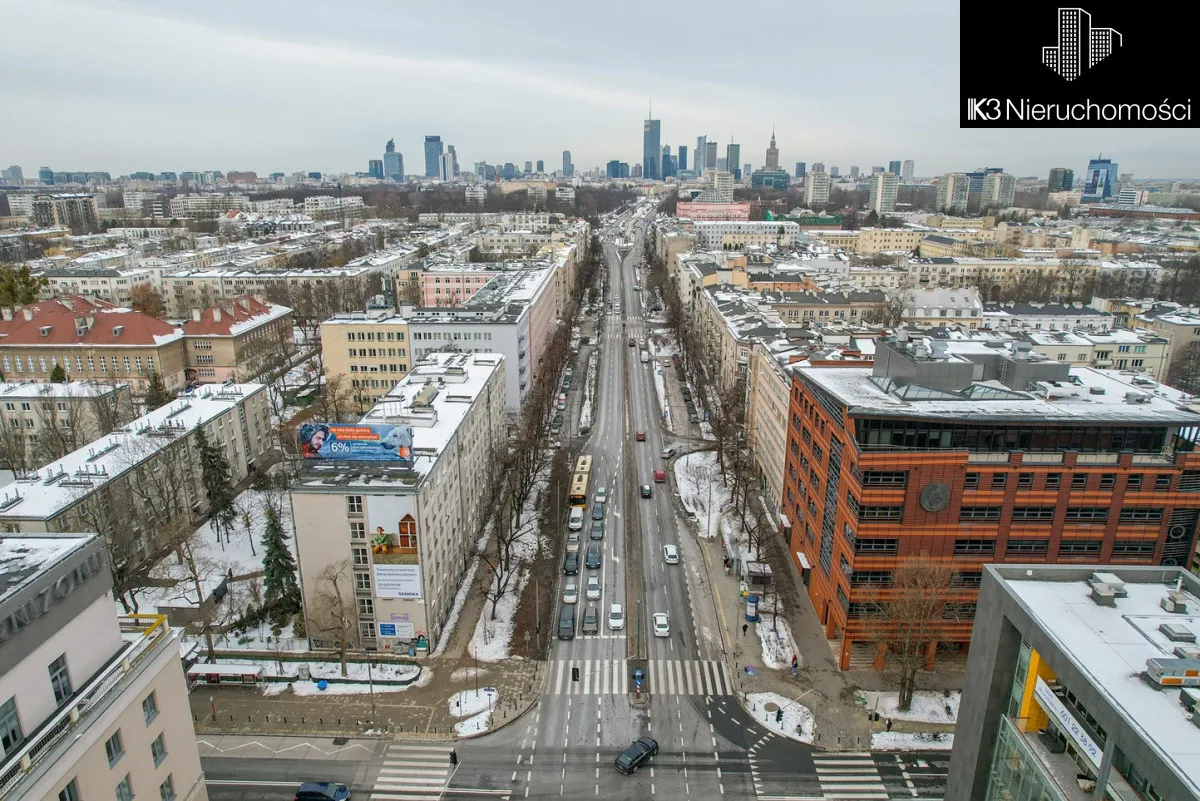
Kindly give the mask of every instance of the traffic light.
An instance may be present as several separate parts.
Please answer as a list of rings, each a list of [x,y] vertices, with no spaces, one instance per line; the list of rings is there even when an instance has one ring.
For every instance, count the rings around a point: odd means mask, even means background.
[[[784,714],[782,709],[778,709],[776,713],[776,723],[782,723]]]
[[[577,683],[580,679],[580,671],[578,667],[572,667],[572,681]]]
[[[450,763],[452,765],[457,765],[458,761],[456,750],[452,750],[449,755]]]

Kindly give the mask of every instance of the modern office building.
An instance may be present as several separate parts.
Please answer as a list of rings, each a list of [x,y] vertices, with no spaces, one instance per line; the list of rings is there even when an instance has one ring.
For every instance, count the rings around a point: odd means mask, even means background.
[[[980,196],[980,210],[1003,210],[1012,206],[1015,194],[1016,181],[1015,176],[1007,173],[988,173],[984,178]]]
[[[795,162],[795,168],[794,177],[798,179],[804,179],[806,176],[806,170],[807,166],[805,162],[801,161]]]
[[[947,212],[953,214],[961,214],[966,212],[970,186],[970,179],[966,173],[948,173],[942,175],[938,182],[935,206],[938,211]]]
[[[805,202],[808,207],[814,209],[822,208],[829,203],[831,181],[830,176],[822,170],[817,170],[814,164],[814,171],[808,174],[805,179]]]
[[[1109,159],[1098,158],[1089,161],[1085,177],[1083,192],[1085,196],[1092,196],[1107,199],[1113,197],[1116,189],[1119,166]]]
[[[888,172],[894,174],[898,176],[901,171],[901,160],[893,160],[889,161]]]
[[[764,187],[781,190],[786,190],[790,184],[790,178],[785,170],[755,170],[750,175],[750,182],[752,187]]]
[[[630,178],[630,173],[629,164],[616,160],[610,160],[606,166],[606,177],[611,179]]]
[[[571,177],[574,173],[574,166],[572,162],[571,152],[565,149],[562,153],[562,165],[563,175],[566,177]]]
[[[766,150],[765,165],[766,170],[774,171],[779,169],[779,151],[776,144],[775,132],[773,128],[770,141]]]
[[[728,171],[734,174],[735,181],[740,181],[743,177],[740,166],[740,145],[731,142],[727,145],[726,152],[726,162]]]
[[[1188,801],[1200,798],[1200,706],[1196,706],[1200,690],[1200,578],[1179,567],[1100,567],[1085,565],[984,565],[945,798],[966,801],[1074,801],[1078,799],[1178,799]]]
[[[706,142],[705,169],[717,170],[718,152],[718,143],[714,141]]]
[[[544,174],[545,170],[544,165],[544,160],[540,159],[536,161],[536,172],[539,174]]]
[[[643,178],[650,180],[661,180],[661,121],[656,119],[648,118],[644,121],[643,144]]]
[[[856,165],[850,167],[849,174],[850,179],[855,181],[859,179],[860,173],[860,168]]]
[[[383,159],[373,159],[368,161],[368,176],[372,178],[383,179],[384,175]]]
[[[889,171],[872,175],[870,185],[869,208],[878,215],[889,214],[895,211],[896,201],[899,183],[899,177],[896,173]]]
[[[400,181],[404,180],[403,158],[401,153],[397,152],[395,148],[394,140],[389,140],[385,148],[385,152],[383,155],[383,177],[391,180]]]
[[[827,638],[838,641],[841,666],[886,668],[887,651],[881,635],[887,623],[889,588],[897,571],[917,560],[953,567],[952,601],[930,638],[928,665],[935,662],[935,649],[965,648],[970,639],[982,566],[986,563],[1188,565],[1200,519],[1200,453],[1194,450],[1200,415],[1186,407],[1183,394],[1140,375],[1070,365],[1032,352],[1030,343],[1015,341],[999,347],[932,339],[916,341],[902,330],[898,336],[877,341],[873,368],[794,367],[783,507],[790,547]]]
[[[696,148],[693,154],[693,158],[694,168],[697,176],[701,176],[705,169],[709,168],[706,161],[708,151],[707,144],[707,136],[698,136],[697,141]],[[715,164],[710,168],[715,168]]]
[[[17,165],[13,165],[2,171],[3,182],[13,186],[20,186],[24,184],[23,171],[21,167]]]
[[[1048,192],[1052,193],[1072,190],[1074,177],[1073,170],[1068,168],[1057,167],[1051,169],[1048,178]]]
[[[678,154],[677,159],[677,166],[679,171],[686,171],[688,168],[688,150],[687,146],[680,145],[677,150]]]
[[[914,178],[915,162],[911,158],[903,161],[901,172],[901,176],[904,181],[910,181]]]
[[[441,160],[443,153],[443,144],[440,136],[434,135],[425,137],[424,142],[425,172],[425,177],[430,178],[438,178],[440,174]]]
[[[160,615],[117,616],[112,596],[113,576],[103,540],[96,534],[6,535],[0,545],[0,737],[4,760],[0,773],[0,798],[33,801],[76,801],[143,798],[165,801],[205,801],[208,795],[200,763],[177,634]]]

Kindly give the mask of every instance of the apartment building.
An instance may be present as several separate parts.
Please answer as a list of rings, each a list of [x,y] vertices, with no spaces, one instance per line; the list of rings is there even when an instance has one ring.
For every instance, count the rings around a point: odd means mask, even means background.
[[[505,441],[507,420],[502,356],[496,354],[436,353],[423,360],[362,418],[359,425],[411,435],[411,458],[380,462],[310,459],[291,489],[296,549],[309,634],[314,648],[330,647],[339,639],[324,624],[330,616],[358,621],[352,647],[394,651],[410,646],[436,650],[481,528],[487,518],[491,484]],[[342,630],[336,618],[331,628]]]
[[[77,381],[63,384],[43,382],[0,383],[0,461],[6,469],[17,471],[37,470],[65,453],[69,453],[130,422],[135,417],[133,400],[129,385]]]
[[[1170,353],[1169,360],[1172,365],[1177,364],[1188,357],[1194,343],[1200,340],[1200,313],[1195,309],[1182,308],[1173,310],[1152,311],[1141,314],[1135,318],[1138,323],[1148,328],[1168,341]]]
[[[388,393],[407,373],[413,361],[408,318],[387,309],[339,314],[321,323],[322,360],[327,381],[338,378],[349,385],[352,395],[364,407],[375,403]]]
[[[1001,331],[1076,331],[1103,332],[1114,328],[1114,316],[1078,302],[1070,304],[1026,303],[1011,303],[987,303],[983,310],[981,327]]]
[[[242,381],[257,379],[264,362],[277,363],[273,358],[264,358],[266,351],[289,352],[293,342],[293,311],[288,307],[268,302],[260,297],[244,296],[219,302],[210,308],[193,310],[192,319],[182,325],[187,364],[184,375],[189,383],[219,383],[227,380]]]
[[[200,763],[176,632],[158,615],[117,616],[112,597],[113,576],[102,538],[94,534],[48,534],[5,538],[0,543],[0,700],[3,764],[0,768],[0,799],[36,801],[81,801],[94,798],[155,798],[164,801],[206,801],[208,795]]]
[[[717,203],[691,202],[680,200],[676,207],[676,217],[696,221],[749,221],[751,203],[747,201],[724,203]]]
[[[31,202],[30,223],[40,227],[65,226],[75,233],[99,230],[99,208],[96,196],[89,194],[55,194],[53,195],[35,195]]]
[[[715,362],[715,373],[723,387],[734,387],[740,382],[748,382],[751,351],[756,340],[777,338],[784,333],[785,326],[778,313],[757,293],[721,285],[704,288],[699,297],[694,319],[706,352]]]
[[[818,211],[826,206],[829,201],[831,185],[830,175],[822,170],[818,171],[814,170],[806,175],[804,181],[804,199],[807,207]]]
[[[895,212],[896,200],[899,184],[899,176],[891,172],[881,172],[872,174],[870,181],[870,191],[868,207],[878,215],[889,214]]]
[[[260,254],[269,263],[260,267],[249,267],[242,265],[216,265],[212,267],[180,270],[162,275],[163,296],[172,317],[188,317],[194,308],[206,308],[221,301],[248,295],[269,296],[276,288],[284,288],[293,293],[304,292],[305,285],[316,288],[327,284],[337,284],[343,293],[359,293],[366,297],[376,294],[391,283],[391,272],[381,265],[357,260],[339,268],[299,270],[289,270],[275,266],[278,254]]]
[[[699,221],[693,223],[692,229],[698,248],[716,250],[738,249],[753,246],[776,245],[780,247],[790,247],[798,241],[801,234],[800,228],[796,223],[788,221]]]
[[[770,512],[777,514],[781,511],[787,436],[787,418],[791,381],[791,375],[786,366],[799,355],[794,345],[786,339],[754,341],[751,348],[747,383],[746,425],[748,446],[756,464],[759,476],[766,488],[765,494]]]
[[[169,211],[171,218],[214,219],[222,216],[227,212],[252,208],[249,196],[242,194],[213,194],[209,195],[179,195],[169,200]]]
[[[105,267],[72,266],[68,267],[37,270],[35,274],[48,280],[42,297],[55,297],[63,295],[78,295],[97,298],[117,306],[131,307],[133,303],[132,289],[144,283],[158,289],[158,274],[155,270]],[[122,261],[128,257],[128,252],[120,252]]]
[[[495,276],[504,269],[504,265],[498,264],[491,268],[486,265],[461,261],[435,262],[430,261],[419,275],[422,305],[426,307],[449,306],[461,305],[469,299]]]
[[[763,293],[763,299],[779,316],[784,323],[795,325],[807,325],[837,323],[856,323],[871,316],[886,300],[885,292],[879,290],[837,292],[833,291]]]
[[[1056,280],[1055,291],[1066,293],[1071,287],[1072,280],[1076,291],[1094,277],[1101,268],[1100,261],[1070,260],[1065,270],[1061,260],[1055,257],[1036,258],[1008,257],[983,258],[975,257],[927,257],[920,258],[909,260],[908,270],[914,284],[960,287],[972,286],[987,290],[988,294],[994,296],[1004,288],[1032,275],[1048,275]],[[926,251],[922,244],[922,255]]]
[[[200,475],[195,432],[202,425],[209,441],[223,448],[230,467],[230,479],[234,485],[247,477],[252,466],[274,449],[266,385],[257,384],[201,386],[191,394],[155,410],[41,468],[38,472],[18,476],[16,481],[0,490],[0,530],[12,533],[62,532],[107,526],[133,532],[131,551],[121,556],[135,562],[155,553],[157,544],[151,534],[152,528],[184,514],[189,521],[207,506]],[[157,508],[159,519],[150,519]]]
[[[1200,579],[1182,568],[1150,567],[1039,566],[986,565],[982,570],[978,606],[945,796],[965,801],[1105,798],[1118,799],[1200,799],[1200,762],[1194,757],[1198,722],[1195,687]]]
[[[983,319],[983,305],[976,289],[969,288],[916,287],[908,291],[903,315],[905,324],[926,325],[948,325],[955,324],[972,328],[979,327]]]
[[[785,534],[825,634],[835,645],[841,667],[887,664],[883,627],[894,572],[914,559],[953,567],[952,600],[926,651],[932,666],[937,648],[964,648],[970,637],[983,563],[1188,565],[1200,516],[1200,454],[1194,451],[1200,416],[1182,406],[1183,395],[1143,377],[1065,364],[1032,354],[1026,342],[1002,350],[944,341],[912,342],[901,336],[876,342],[873,368],[795,367],[793,373],[784,490]]]

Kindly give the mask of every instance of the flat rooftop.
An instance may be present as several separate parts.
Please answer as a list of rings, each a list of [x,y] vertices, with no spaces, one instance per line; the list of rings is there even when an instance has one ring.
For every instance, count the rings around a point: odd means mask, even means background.
[[[1200,798],[1200,729],[1190,722],[1187,710],[1180,705],[1179,690],[1160,690],[1140,678],[1148,658],[1175,658],[1173,650],[1177,645],[1159,631],[1159,625],[1167,623],[1187,628],[1200,639],[1200,599],[1185,586],[1188,602],[1187,614],[1170,614],[1158,605],[1175,583],[1124,583],[1129,597],[1117,598],[1115,607],[1103,607],[1090,600],[1091,587],[1084,581],[1025,580],[1005,574],[994,573],[1008,592],[1020,600],[1034,621],[1103,697],[1118,711],[1145,742],[1190,785],[1192,792]]]
[[[113,393],[116,387],[125,387],[129,385],[84,381],[74,381],[67,383],[56,383],[30,381],[26,382],[0,382],[0,401],[9,400],[27,400],[73,398],[77,399],[102,397]]]
[[[47,534],[35,535],[6,536],[0,539],[0,604],[54,564],[69,554],[82,547],[97,535],[89,534]]]

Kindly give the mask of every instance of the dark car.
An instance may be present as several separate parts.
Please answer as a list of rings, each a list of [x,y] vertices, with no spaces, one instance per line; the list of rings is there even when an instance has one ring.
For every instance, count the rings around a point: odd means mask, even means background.
[[[604,520],[604,503],[593,503],[591,515],[593,520]]]
[[[347,801],[351,798],[349,788],[344,784],[332,782],[305,782],[296,790],[295,801]]]
[[[597,607],[593,604],[589,604],[584,610],[582,624],[582,632],[586,635],[590,634],[594,635],[599,633],[599,620]]]
[[[595,542],[590,542],[587,550],[585,562],[587,568],[592,569],[599,569],[601,565],[601,552],[599,544]]]
[[[616,769],[620,772],[627,775],[631,774],[657,754],[658,750],[658,743],[653,738],[646,736],[632,742],[630,746],[616,758],[615,763]]]
[[[692,396],[691,391],[689,387],[685,386],[682,390],[682,395],[685,400],[690,400]]]
[[[593,540],[601,540],[604,536],[604,530],[605,524],[603,519],[593,521],[589,536]]]
[[[573,639],[575,635],[576,619],[575,614],[574,605],[564,603],[560,605],[560,611],[558,623],[557,633],[558,639]]]
[[[641,498],[652,498],[652,492],[651,485],[647,484],[643,484],[640,488],[640,494]]]
[[[579,561],[577,552],[568,552],[565,557],[563,567],[564,574],[569,575],[576,575],[579,571]]]

